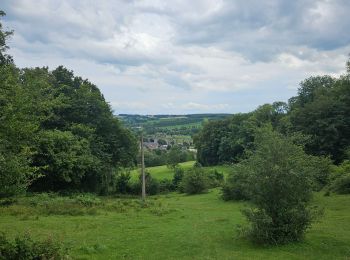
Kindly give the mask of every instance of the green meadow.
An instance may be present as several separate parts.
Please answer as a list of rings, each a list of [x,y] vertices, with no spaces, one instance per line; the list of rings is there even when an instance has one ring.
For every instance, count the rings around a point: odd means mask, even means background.
[[[325,196],[321,193],[314,193],[313,204],[324,208],[324,215],[307,233],[304,241],[283,246],[261,247],[254,245],[239,237],[237,231],[237,226],[246,223],[241,211],[247,204],[240,202],[224,202],[220,197],[220,189],[213,189],[205,194],[188,196],[183,194],[173,193],[148,197],[146,203],[142,204],[138,197],[99,197],[89,194],[64,197],[53,194],[37,194],[21,197],[7,203],[2,202],[0,209],[0,230],[12,237],[19,234],[30,233],[34,238],[43,239],[49,237],[63,242],[70,250],[70,256],[74,259],[350,259],[350,195],[337,195]],[[152,173],[159,178],[167,176],[170,172],[165,173],[156,167]]]
[[[147,171],[151,174],[153,178],[160,180],[165,179],[169,179],[171,180],[173,178],[174,170],[170,168],[165,165],[161,166],[151,167],[146,167],[146,171]],[[216,169],[217,171],[222,173],[226,176],[229,172],[230,171],[230,167],[226,165],[218,165],[220,166],[204,167],[205,171],[206,170]],[[184,169],[184,170],[188,170],[189,169],[194,165],[195,161],[190,161],[188,162],[181,163],[178,165]],[[138,177],[140,173],[140,169],[135,169],[131,171],[131,179],[135,181]]]

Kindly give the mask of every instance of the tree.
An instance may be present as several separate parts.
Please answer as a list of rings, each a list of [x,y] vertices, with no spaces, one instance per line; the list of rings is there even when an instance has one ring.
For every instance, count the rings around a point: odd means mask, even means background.
[[[121,125],[118,119],[114,116],[110,107],[97,87],[87,80],[74,76],[74,72],[60,66],[52,72],[45,68],[17,69],[11,57],[4,52],[8,49],[6,41],[12,32],[4,31],[0,22],[0,192],[1,196],[11,195],[24,191],[28,188],[39,190],[77,189],[95,192],[107,192],[114,187],[114,173],[117,168],[135,164],[138,149],[136,139],[132,133]],[[0,17],[6,14],[0,10]]]
[[[286,243],[300,240],[312,223],[314,212],[310,209],[309,204],[312,194],[312,174],[314,170],[314,165],[310,163],[310,158],[304,152],[302,148],[293,144],[291,140],[277,133],[270,130],[264,129],[256,136],[256,149],[253,155],[243,162],[246,168],[249,169],[249,182],[250,198],[254,205],[251,209],[243,211],[250,224],[248,233],[252,240],[259,243],[278,244]]]
[[[167,141],[163,139],[158,139],[158,141],[157,141],[159,145],[167,145]]]
[[[51,131],[43,131],[38,146],[38,150],[34,157],[34,163],[42,169],[43,177],[37,180],[34,187],[38,190],[55,190],[53,191],[68,189],[80,189],[84,178],[87,174],[93,171],[93,169],[97,163],[97,159],[92,156],[88,140],[75,136],[72,132],[66,131],[55,130]]]
[[[181,148],[177,146],[174,146],[168,151],[167,156],[167,166],[174,169],[179,163],[184,162],[187,160],[187,153],[181,150]]]
[[[11,56],[5,53],[8,48],[9,48],[6,42],[8,39],[13,33],[13,31],[5,31],[4,32],[2,23],[0,21],[0,65],[9,64],[13,63],[13,60]],[[4,11],[0,10],[0,18],[6,15],[6,14]]]
[[[289,103],[291,108],[290,117],[293,132],[300,132],[311,137],[309,142],[305,147],[307,152],[314,155],[330,156],[337,164],[345,159],[345,152],[350,143],[350,81],[348,76],[343,76],[338,79],[335,79],[328,76],[312,77],[302,82],[298,92],[300,94],[296,97],[291,99]]]
[[[38,106],[33,106],[30,113],[39,120],[41,134],[37,134],[34,150],[36,150],[33,165],[41,168],[43,177],[32,185],[36,190],[40,186],[45,189],[61,189],[72,188],[105,193],[113,186],[113,173],[119,166],[129,166],[135,163],[137,150],[136,140],[129,130],[125,129],[113,115],[109,106],[96,86],[86,80],[74,76],[74,73],[61,66],[51,72],[46,68],[24,69],[21,78],[22,86],[27,92],[29,102],[36,102]],[[55,158],[70,154],[74,160],[66,159],[66,164],[59,167]],[[60,137],[67,142],[67,146],[61,145]],[[52,150],[46,152],[42,152],[45,147]],[[73,173],[70,167],[74,167],[77,171]],[[76,165],[70,165],[73,160]]]
[[[6,41],[13,32],[3,31],[2,23],[0,21],[0,197],[11,196],[25,191],[35,177],[36,168],[31,166],[31,156],[33,153],[33,143],[35,139],[35,134],[39,126],[38,121],[30,112],[33,107],[33,103],[28,97],[28,92],[21,87],[20,72],[12,62],[12,58],[4,52],[8,49]],[[6,14],[0,9],[0,18]]]

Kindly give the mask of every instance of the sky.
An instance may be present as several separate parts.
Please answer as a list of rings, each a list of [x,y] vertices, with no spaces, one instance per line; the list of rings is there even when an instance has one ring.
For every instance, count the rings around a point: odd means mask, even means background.
[[[229,0],[174,0],[170,1],[140,0],[0,0],[0,8],[8,14],[3,21],[5,28],[14,30],[14,36],[9,40],[10,52],[18,67],[37,67],[48,66],[51,70],[62,64],[77,75],[87,79],[98,86],[115,113],[152,114],[227,113],[250,112],[262,104],[287,100],[296,94],[300,82],[307,77],[326,74],[336,76],[345,73],[345,66],[350,50],[350,0]]]

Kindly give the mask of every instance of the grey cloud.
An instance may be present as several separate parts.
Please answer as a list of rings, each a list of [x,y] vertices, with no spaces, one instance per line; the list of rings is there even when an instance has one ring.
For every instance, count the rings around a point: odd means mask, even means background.
[[[283,93],[278,95],[284,98],[290,91],[291,87],[307,76],[317,73],[331,73],[335,75],[341,73],[350,45],[350,36],[347,32],[350,21],[350,2],[346,0],[297,0],[293,1],[269,0],[264,1],[252,0],[193,0],[155,1],[103,0],[99,1],[37,0],[2,0],[2,7],[6,12],[5,25],[16,32],[10,43],[15,60],[20,62],[23,66],[65,65],[84,76],[94,80],[114,104],[134,103],[152,97],[151,103],[155,106],[154,111],[163,111],[159,100],[177,105],[172,110],[181,109],[193,112],[202,107],[194,104],[214,104],[210,102],[215,95],[215,104],[229,104],[228,97],[238,90],[242,98],[234,97],[238,104],[241,100],[243,106],[253,103],[250,107],[266,102],[267,95],[263,96],[264,100],[247,98],[243,92],[261,90],[273,85],[273,90],[268,93]],[[229,113],[230,106],[217,107]],[[129,112],[136,108],[129,106]],[[144,97],[144,92],[150,95]],[[193,104],[188,106],[180,104]]]
[[[216,45],[245,54],[246,57],[254,61],[259,60],[269,60],[279,53],[284,51],[288,51],[291,46],[307,46],[321,50],[331,50],[348,45],[350,42],[350,34],[346,33],[347,29],[350,24],[350,17],[348,14],[350,7],[349,1],[254,1],[227,1],[218,12],[213,13],[210,17],[203,16],[193,20],[183,19],[178,24],[179,28],[182,28],[182,33],[177,39],[180,44],[200,44],[205,46],[212,45]],[[320,23],[313,27],[313,23]]]

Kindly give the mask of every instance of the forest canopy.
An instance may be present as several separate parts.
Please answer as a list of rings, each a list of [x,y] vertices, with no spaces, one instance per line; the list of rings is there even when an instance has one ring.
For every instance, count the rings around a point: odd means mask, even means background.
[[[5,53],[7,49],[6,40],[11,36],[12,32],[4,31],[0,23],[0,173],[0,196],[4,196],[18,193],[27,189],[42,191],[72,189],[102,193],[108,190],[111,179],[116,168],[130,166],[135,163],[137,150],[137,141],[130,131],[123,127],[119,121],[113,114],[109,105],[105,100],[98,87],[87,80],[74,75],[73,71],[61,66],[51,71],[46,67],[21,69],[16,66],[11,56]]]

